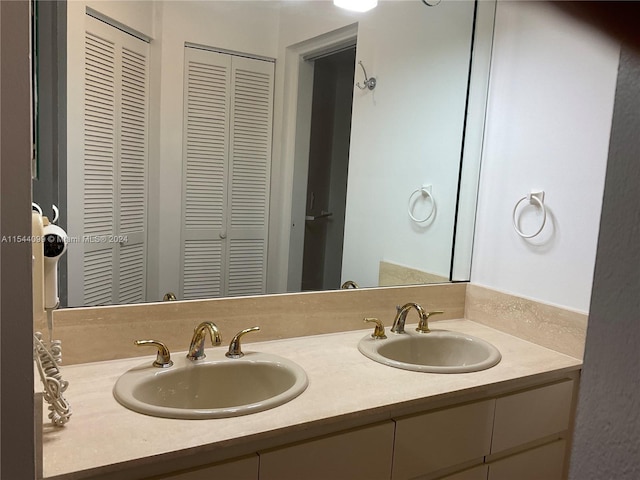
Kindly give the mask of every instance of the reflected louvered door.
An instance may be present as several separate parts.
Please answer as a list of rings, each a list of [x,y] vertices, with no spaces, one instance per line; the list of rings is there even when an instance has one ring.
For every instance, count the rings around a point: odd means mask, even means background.
[[[118,295],[118,303],[138,303],[146,300],[146,270],[147,254],[146,250],[147,218],[148,117],[149,103],[148,85],[149,81],[148,44],[132,36],[124,34],[121,47],[120,98],[118,141],[119,151],[119,212],[118,231],[119,259],[119,277],[114,285]]]
[[[182,299],[265,293],[266,265],[269,183],[271,156],[272,103],[274,67],[272,63],[186,47],[185,52],[185,89],[183,162]]]
[[[83,185],[80,193],[70,181],[69,190],[70,195],[81,193],[80,203],[83,207],[79,221],[71,217],[71,208],[68,222],[70,227],[81,225],[83,230],[73,233],[80,234],[80,242],[69,245],[68,256],[70,265],[75,259],[80,262],[79,275],[73,275],[75,269],[69,268],[69,306],[96,305],[115,303],[113,283],[115,277],[113,268],[116,252],[114,246],[106,242],[100,242],[101,238],[115,235],[116,204],[117,106],[116,78],[117,72],[117,45],[105,27],[99,23],[88,26],[85,36],[84,91],[84,108],[83,157],[69,157],[68,169],[80,168],[83,172]],[[76,240],[78,235],[71,237]]]
[[[148,44],[87,15],[85,37],[83,71],[74,71],[80,78],[70,77],[69,81],[84,86],[76,94],[71,88],[70,95],[77,95],[83,107],[82,136],[75,139],[80,145],[70,144],[68,162],[69,206],[68,215],[69,233],[73,241],[68,250],[69,274],[69,306],[140,302],[145,300],[146,284],[146,236],[148,124]],[[80,189],[75,180],[81,180]]]
[[[228,281],[227,296],[262,294],[266,292],[266,266],[272,131],[272,118],[274,63],[234,56],[232,70],[232,95],[230,133],[230,190],[227,263],[228,267]]]
[[[226,211],[227,200],[226,189],[228,170],[228,127],[231,60],[229,56],[185,47],[183,143],[183,195],[181,299],[190,299],[223,296],[226,288],[224,271]]]

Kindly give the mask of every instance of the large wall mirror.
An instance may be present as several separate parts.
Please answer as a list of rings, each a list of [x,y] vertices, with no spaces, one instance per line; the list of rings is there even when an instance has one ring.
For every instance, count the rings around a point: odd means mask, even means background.
[[[187,299],[468,280],[495,3],[468,1],[380,1],[374,9],[361,13],[345,10],[328,1],[110,1],[37,2],[38,175],[34,182],[34,200],[51,219],[54,203],[60,211],[57,223],[67,231],[70,243],[60,272],[61,307],[160,301],[170,291],[180,300]]]

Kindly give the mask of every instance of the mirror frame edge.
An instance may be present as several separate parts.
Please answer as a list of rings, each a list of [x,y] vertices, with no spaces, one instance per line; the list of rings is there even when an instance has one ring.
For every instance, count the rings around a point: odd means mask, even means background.
[[[470,282],[480,175],[482,161],[488,99],[495,19],[497,4],[497,0],[476,0],[476,6],[468,88],[467,109],[464,128],[465,132],[462,147],[460,174],[458,188],[458,199],[452,249],[452,259],[450,273],[450,282]]]

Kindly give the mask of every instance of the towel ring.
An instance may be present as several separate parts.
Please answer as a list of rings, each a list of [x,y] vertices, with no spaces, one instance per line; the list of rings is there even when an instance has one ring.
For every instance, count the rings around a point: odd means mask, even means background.
[[[518,200],[513,209],[513,226],[519,236],[526,239],[535,237],[542,231],[546,223],[547,213],[544,203],[544,191],[538,191],[536,192],[532,192]],[[521,203],[526,200],[529,200],[530,204],[536,204],[542,211],[543,216],[541,225],[538,230],[531,234],[526,234],[521,231],[518,226],[518,218],[517,211]]]
[[[423,223],[429,220],[433,215],[436,209],[436,202],[431,192],[431,185],[427,185],[413,191],[409,198],[408,209],[408,214],[413,221],[417,223]],[[420,194],[424,197],[430,199],[432,205],[431,209],[426,217],[421,219],[417,218],[413,215],[413,209],[418,198],[414,198],[416,194]]]

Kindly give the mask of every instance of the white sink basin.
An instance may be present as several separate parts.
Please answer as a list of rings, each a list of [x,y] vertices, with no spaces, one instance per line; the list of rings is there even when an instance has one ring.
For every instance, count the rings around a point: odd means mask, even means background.
[[[117,381],[113,390],[114,398],[124,406],[139,413],[166,418],[193,419],[224,418],[254,413],[276,407],[289,401],[302,393],[308,385],[306,373],[300,366],[284,358],[266,353],[246,352],[242,358],[232,359],[224,357],[225,348],[207,350],[207,359],[192,361],[181,355],[173,355],[174,366],[167,368],[156,368],[151,365],[151,361],[125,372]]]
[[[441,330],[432,330],[428,333],[419,333],[407,328],[406,332],[402,334],[390,333],[387,339],[373,339],[369,334],[359,342],[358,349],[365,356],[377,362],[393,367],[413,371],[437,373],[461,373],[472,372],[487,369],[497,364],[501,359],[501,354],[493,345],[479,338],[457,332]]]

